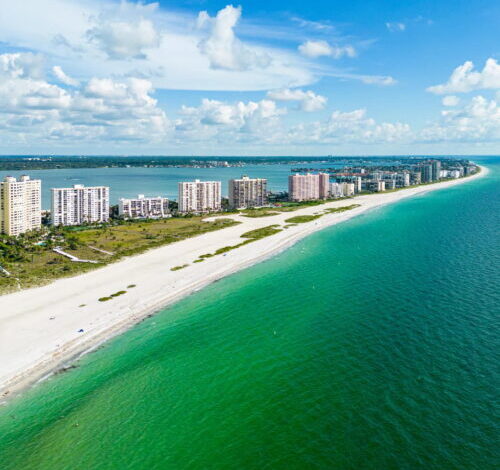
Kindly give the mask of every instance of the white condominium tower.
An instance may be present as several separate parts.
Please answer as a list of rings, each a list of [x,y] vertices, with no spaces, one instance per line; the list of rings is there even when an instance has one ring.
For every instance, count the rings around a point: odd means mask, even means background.
[[[84,223],[105,222],[109,221],[109,187],[102,186],[90,187],[86,187],[82,185],[75,185],[71,188],[51,188],[51,217],[53,225],[80,225]]]
[[[137,198],[127,199],[129,198],[123,198],[119,200],[119,215],[128,218],[161,218],[169,216],[168,203],[168,199],[160,196],[154,197],[146,197],[143,195],[138,195]]]
[[[0,232],[12,236],[16,236],[28,231],[41,228],[41,180],[31,180],[29,176],[22,175],[17,181],[14,177],[5,176],[4,181],[0,182]]]
[[[259,207],[267,205],[267,179],[255,178],[250,178],[247,176],[242,176],[242,178],[229,180],[228,189],[229,207],[238,209],[252,207]]]
[[[325,199],[328,197],[330,189],[329,184],[329,175],[325,173],[313,174],[308,173],[306,174],[295,174],[289,176],[289,199],[293,201],[301,201],[321,199]]]
[[[202,212],[217,211],[221,209],[221,181],[204,181],[196,180],[193,182],[182,182],[178,183],[178,211],[186,213],[193,212],[197,213]]]

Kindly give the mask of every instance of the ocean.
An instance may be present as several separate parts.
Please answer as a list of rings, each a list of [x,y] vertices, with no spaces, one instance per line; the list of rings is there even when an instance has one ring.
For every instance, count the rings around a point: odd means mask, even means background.
[[[146,320],[78,361],[76,368],[48,379],[0,408],[0,468],[4,470],[115,469],[426,469],[488,470],[498,468],[500,363],[499,315],[500,311],[500,159],[476,159],[491,169],[485,178],[389,205],[314,234],[271,259],[215,283]]]

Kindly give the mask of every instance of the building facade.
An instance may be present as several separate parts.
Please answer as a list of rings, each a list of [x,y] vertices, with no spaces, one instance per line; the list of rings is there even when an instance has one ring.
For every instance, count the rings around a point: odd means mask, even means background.
[[[308,174],[298,174],[290,175],[288,180],[289,192],[289,199],[293,201],[302,201],[322,199],[327,199],[330,191],[329,174],[324,173],[314,174],[306,173]]]
[[[104,186],[86,187],[82,185],[75,185],[71,188],[51,188],[51,220],[53,225],[80,225],[84,223],[92,223],[107,222],[109,219],[109,187]]]
[[[162,218],[170,216],[168,198],[158,196],[156,197],[146,197],[143,195],[138,195],[137,198],[121,198],[119,201],[119,216],[126,218]]]
[[[355,195],[355,183],[341,182],[340,183],[336,182],[337,183],[330,183],[329,188],[330,186],[330,196],[335,198],[342,197],[349,197]]]
[[[29,176],[23,175],[18,180],[13,177],[6,177],[0,184],[0,232],[12,236],[17,236],[28,231],[41,228],[41,180],[31,180]]]
[[[267,189],[267,179],[255,178],[250,178],[244,175],[242,178],[229,180],[228,189],[229,207],[236,209],[254,207],[261,207],[268,204]]]
[[[215,211],[219,211],[221,208],[221,181],[204,181],[196,180],[193,182],[182,182],[178,183],[178,208],[179,212],[187,213],[191,212],[196,213]]]

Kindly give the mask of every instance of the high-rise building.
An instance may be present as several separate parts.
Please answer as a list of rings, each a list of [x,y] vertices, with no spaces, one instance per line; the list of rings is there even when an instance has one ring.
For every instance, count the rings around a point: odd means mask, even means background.
[[[325,173],[313,174],[308,173],[306,174],[295,174],[289,176],[289,199],[293,201],[303,201],[310,200],[325,199],[328,197],[330,190],[329,179],[329,175]]]
[[[197,213],[213,211],[217,211],[221,209],[221,181],[204,181],[196,180],[193,182],[182,182],[178,183],[178,208],[179,212],[187,213],[192,212]]]
[[[17,180],[16,178],[7,176],[0,184],[0,232],[12,236],[16,236],[28,231],[41,228],[41,180],[31,180],[29,176],[23,175]]]
[[[267,179],[255,178],[250,178],[247,176],[242,176],[242,178],[229,180],[228,187],[229,206],[236,209],[252,207],[259,207],[267,205],[268,201],[267,194]]]
[[[421,175],[421,182],[424,183],[428,183],[433,181],[433,173],[432,164],[428,163],[429,164],[425,164],[420,167]]]
[[[51,220],[53,225],[79,225],[86,223],[107,222],[109,219],[109,187],[104,186],[86,187],[83,185],[75,185],[71,188],[51,188]]]
[[[431,162],[432,168],[432,181],[438,181],[440,178],[441,162],[438,160],[434,160]]]
[[[146,197],[143,195],[138,195],[137,198],[121,198],[119,201],[119,215],[126,218],[162,218],[170,216],[169,210],[168,199],[164,197],[156,196],[158,197]]]

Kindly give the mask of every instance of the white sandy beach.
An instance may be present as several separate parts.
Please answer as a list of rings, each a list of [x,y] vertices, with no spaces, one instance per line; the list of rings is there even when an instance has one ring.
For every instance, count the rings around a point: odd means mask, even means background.
[[[311,233],[354,217],[371,209],[424,193],[471,182],[487,173],[483,167],[481,173],[467,178],[418,187],[395,192],[361,196],[346,200],[341,200],[269,217],[249,218],[238,215],[232,216],[242,224],[161,247],[76,277],[62,279],[48,285],[15,293],[0,297],[0,396],[7,397],[38,380],[72,359],[128,328],[150,314],[214,281],[260,261],[282,250]],[[199,256],[229,245],[236,245],[244,240],[239,236],[247,231],[274,224],[285,225],[285,219],[296,216],[317,213],[326,208],[347,206],[353,204],[361,204],[358,208],[341,213],[327,214],[317,220],[287,228],[279,233],[198,263],[192,264]],[[104,303],[97,300],[121,290],[127,290],[125,294]],[[185,269],[172,272],[169,268],[189,263]],[[130,284],[135,284],[136,288],[126,289]]]

